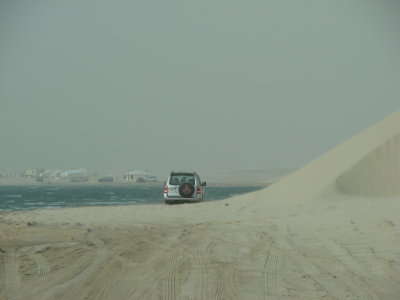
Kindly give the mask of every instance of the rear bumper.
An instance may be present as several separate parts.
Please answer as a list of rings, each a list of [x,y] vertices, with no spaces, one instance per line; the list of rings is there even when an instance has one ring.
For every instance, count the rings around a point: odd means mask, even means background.
[[[180,197],[168,197],[164,196],[164,199],[166,203],[168,202],[173,203],[171,202],[177,203],[181,203],[198,202],[203,201],[203,197],[201,196],[188,198]]]
[[[185,200],[181,199],[177,200],[166,199],[163,201],[167,204],[176,204],[193,203],[198,203],[202,201],[202,199],[197,199],[187,200],[189,199]]]

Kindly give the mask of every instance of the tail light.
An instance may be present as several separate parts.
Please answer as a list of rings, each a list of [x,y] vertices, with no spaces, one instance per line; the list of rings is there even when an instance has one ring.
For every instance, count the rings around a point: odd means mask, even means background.
[[[167,194],[168,192],[168,186],[164,186],[164,193]]]
[[[196,190],[196,194],[201,194],[201,187],[199,186],[197,186]]]

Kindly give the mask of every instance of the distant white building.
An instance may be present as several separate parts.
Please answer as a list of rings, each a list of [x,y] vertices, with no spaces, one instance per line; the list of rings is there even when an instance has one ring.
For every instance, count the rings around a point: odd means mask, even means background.
[[[37,176],[38,174],[38,170],[36,169],[26,169],[24,172],[24,176],[27,177],[32,177],[32,178]]]
[[[66,170],[61,173],[61,177],[65,177],[78,176],[86,176],[88,175],[88,171],[84,169],[75,169],[71,170]]]
[[[89,173],[87,170],[83,169],[76,169],[72,170],[67,170],[63,172],[62,171],[61,177],[67,178],[72,182],[85,182],[89,180]]]
[[[123,174],[123,177],[124,181],[129,182],[136,183],[151,182],[155,182],[157,179],[157,177],[153,175],[151,175],[147,172],[139,170],[135,170],[133,171],[129,171]]]

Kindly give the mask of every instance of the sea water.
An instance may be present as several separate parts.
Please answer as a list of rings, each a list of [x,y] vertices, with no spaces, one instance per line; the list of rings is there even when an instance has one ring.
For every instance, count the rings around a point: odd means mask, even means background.
[[[30,210],[42,208],[51,209],[56,208],[75,207],[125,205],[144,204],[163,204],[163,186],[143,186],[139,185],[125,186],[117,186],[111,185],[109,186],[0,186],[0,211],[7,211]],[[215,201],[250,192],[263,188],[251,186],[245,187],[233,187],[235,186],[218,187],[208,186],[206,189],[206,201]]]

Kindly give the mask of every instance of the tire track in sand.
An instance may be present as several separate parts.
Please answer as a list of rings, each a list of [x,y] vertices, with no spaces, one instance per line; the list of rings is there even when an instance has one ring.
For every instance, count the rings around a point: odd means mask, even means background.
[[[44,256],[38,253],[27,253],[27,256],[31,258],[36,264],[37,265],[37,269],[36,276],[39,277],[44,277],[48,275],[50,273],[51,269],[49,264],[45,258],[44,257]],[[37,297],[40,293],[39,291],[31,290],[27,291],[26,287],[24,290],[25,298],[25,300],[36,299]]]
[[[93,242],[96,246],[96,253],[94,258],[91,264],[80,273],[72,278],[46,291],[45,295],[43,295],[42,299],[64,299],[67,297],[64,295],[68,290],[70,294],[74,294],[73,286],[74,287],[83,280],[91,277],[93,273],[94,273],[98,270],[98,266],[103,262],[106,256],[106,251],[104,248],[104,243],[100,240],[93,240]]]
[[[167,300],[176,300],[177,298],[177,289],[176,274],[177,258],[177,254],[173,254],[169,257],[166,270],[164,278],[164,299]]]
[[[239,291],[238,293],[237,282],[237,275],[238,267],[239,266],[235,265],[232,270],[232,271],[228,273],[227,282],[228,286],[232,292],[233,296],[233,300],[234,300],[238,299]]]
[[[19,272],[19,266],[17,254],[9,252],[7,252],[3,254],[4,267],[5,275],[5,294],[8,295],[19,295],[19,292],[21,284],[21,280]]]
[[[278,256],[269,251],[266,258],[264,266],[263,275],[266,281],[265,288],[265,295],[266,299],[279,299],[278,289],[277,284],[277,278],[276,278],[278,262]]]
[[[2,261],[4,265],[5,263],[5,254],[6,252],[4,248],[8,243],[7,237],[6,236],[0,228],[0,257],[1,259],[0,264]],[[3,281],[0,281],[0,296],[2,295],[5,289],[5,284],[6,286],[5,280],[1,280]],[[6,278],[7,278],[7,276],[3,277]],[[6,275],[5,273],[4,275]]]
[[[220,300],[223,299],[222,284],[221,278],[219,272],[213,268],[212,267],[212,263],[210,259],[208,258],[212,257],[211,253],[211,249],[215,246],[216,240],[214,239],[207,245],[205,253],[206,253],[205,260],[204,257],[202,262],[204,266],[205,275],[207,276],[212,273],[214,278],[215,285],[215,291],[214,296],[216,300]],[[212,284],[208,281],[206,281],[207,286],[210,294],[211,296],[211,290]]]
[[[135,242],[123,243],[122,247],[119,247],[111,249],[108,254],[104,261],[104,265],[102,267],[101,276],[98,276],[99,282],[97,285],[100,286],[101,284],[101,288],[96,291],[94,295],[94,299],[111,299],[114,290],[117,289],[118,291],[118,286],[117,286],[121,279],[123,279],[126,274],[126,268],[125,264],[130,261],[123,257],[124,252],[130,249],[135,249]],[[125,291],[125,295],[128,295],[132,292]],[[122,291],[120,289],[117,294],[121,295]],[[108,272],[104,272],[105,269]],[[132,284],[133,288],[134,286],[133,282]]]
[[[223,299],[222,288],[221,280],[220,276],[218,272],[216,272],[215,275],[216,286],[215,297],[216,300],[221,300]]]
[[[106,297],[107,293],[111,293],[110,292],[113,287],[119,280],[121,276],[121,273],[123,266],[122,262],[118,260],[113,260],[109,262],[110,266],[106,269],[110,271],[108,272],[107,273],[107,278],[109,278],[108,282],[104,282],[100,289],[96,294],[95,299],[107,299],[110,297]]]
[[[324,237],[318,237],[326,246],[337,261],[335,265],[338,272],[344,273],[345,277],[347,277],[347,282],[354,293],[364,299],[376,300],[381,298],[375,292],[376,286],[374,287],[375,282],[368,282],[360,275],[366,273],[367,271],[363,265],[358,262],[356,257],[346,248],[342,245],[336,241],[330,238]]]
[[[309,254],[303,248],[296,243],[299,238],[287,224],[285,229],[284,226],[280,227],[280,235],[286,237],[283,241],[285,247],[289,249],[302,255],[302,259],[296,259],[296,257],[293,257],[293,262],[297,267],[304,277],[310,279],[313,285],[313,288],[316,293],[318,292],[320,298],[325,297],[329,299],[335,299],[335,298],[327,287],[323,279],[321,278],[319,270],[312,260],[304,259]],[[302,238],[304,244],[308,246],[316,247],[316,241]]]
[[[50,266],[47,261],[43,256],[43,255],[36,253],[28,253],[28,256],[33,260],[34,260],[37,266],[37,274],[35,274],[39,277],[43,277],[49,274],[50,272]]]
[[[209,259],[211,256],[211,249],[215,246],[216,240],[212,239],[207,243],[203,245],[207,245],[202,252],[200,248],[197,248],[196,254],[193,258],[198,268],[198,275],[200,280],[200,284],[199,291],[195,294],[198,295],[200,296],[196,298],[203,300],[214,299],[218,300],[223,299],[223,292],[221,276],[211,263],[213,262]]]
[[[202,300],[205,299],[211,299],[211,296],[210,283],[208,279],[208,275],[211,273],[208,269],[207,263],[204,257],[204,255],[201,255],[199,250],[197,248],[195,260],[197,264],[199,272],[200,280],[200,296],[198,299]],[[221,290],[220,285],[218,288],[218,285],[216,291],[217,292]],[[218,280],[217,281],[217,286],[220,281]],[[218,278],[218,275],[214,275],[217,277]]]
[[[19,266],[18,257],[16,253],[12,252],[13,250],[8,249],[10,245],[9,246],[9,241],[5,233],[0,229],[0,245],[6,249],[0,248],[0,253],[3,259],[4,267],[4,276],[5,280],[2,284],[0,281],[0,287],[3,286],[3,291],[0,290],[0,296],[5,294],[6,295],[14,295],[16,299],[19,299],[20,294],[21,278],[19,272]]]
[[[29,295],[25,296],[24,297],[25,300],[26,300],[39,299],[37,298],[40,293],[41,292],[31,292]]]
[[[374,300],[380,298],[365,280],[362,276],[367,270],[357,262],[356,258],[349,253],[345,248],[328,237],[305,231],[296,231],[295,233],[288,227],[288,241],[294,251],[296,250],[303,254],[304,259],[296,262],[304,273],[318,285],[320,290],[326,293],[329,297],[341,299],[346,298],[356,298]]]

